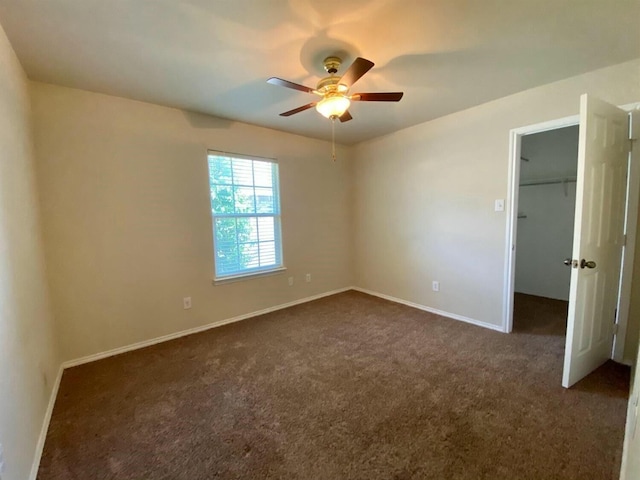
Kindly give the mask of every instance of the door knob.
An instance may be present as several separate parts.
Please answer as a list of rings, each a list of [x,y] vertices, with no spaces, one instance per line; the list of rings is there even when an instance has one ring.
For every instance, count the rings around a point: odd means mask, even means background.
[[[572,266],[573,268],[577,268],[578,266],[579,265],[577,260],[572,260],[571,258],[567,258],[562,262],[567,266]]]
[[[572,259],[570,258],[566,258],[565,260],[564,258],[563,264],[567,266],[571,266],[572,264]]]
[[[587,268],[592,269],[596,267],[596,262],[592,261],[587,261],[584,259],[582,259],[580,263],[580,268],[583,269],[586,267]]]

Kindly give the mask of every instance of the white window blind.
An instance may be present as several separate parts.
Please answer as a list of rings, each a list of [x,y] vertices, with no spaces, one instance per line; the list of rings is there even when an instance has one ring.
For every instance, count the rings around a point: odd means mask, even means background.
[[[213,222],[215,275],[216,280],[256,273],[261,273],[282,268],[282,258],[278,166],[275,162],[264,159],[258,159],[220,152],[208,151],[208,158],[211,208]]]

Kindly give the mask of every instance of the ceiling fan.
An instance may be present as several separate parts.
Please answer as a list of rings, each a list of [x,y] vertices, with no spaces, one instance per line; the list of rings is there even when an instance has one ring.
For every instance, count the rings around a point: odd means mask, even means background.
[[[276,77],[268,78],[268,83],[285,87],[317,95],[323,98],[319,100],[280,114],[287,117],[311,108],[315,107],[317,111],[327,118],[334,120],[338,118],[342,123],[353,119],[348,109],[352,101],[368,101],[399,102],[404,92],[357,93],[349,95],[349,88],[373,67],[374,63],[358,56],[342,76],[336,76],[342,61],[339,57],[331,56],[324,59],[324,68],[330,76],[320,79],[315,89]]]

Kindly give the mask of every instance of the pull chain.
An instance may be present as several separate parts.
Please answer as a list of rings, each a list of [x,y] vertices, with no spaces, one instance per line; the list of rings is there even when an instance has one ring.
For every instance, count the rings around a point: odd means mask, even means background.
[[[336,161],[336,157],[335,140],[335,116],[332,116],[331,120],[332,122],[332,158],[334,162]]]

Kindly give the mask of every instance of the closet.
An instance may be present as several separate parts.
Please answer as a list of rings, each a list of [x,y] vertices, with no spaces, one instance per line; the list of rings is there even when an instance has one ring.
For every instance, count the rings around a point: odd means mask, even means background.
[[[579,129],[578,125],[529,135],[522,136],[518,205],[518,236],[516,254],[515,285],[516,298],[526,295],[528,304],[534,309],[537,299],[553,299],[568,302],[570,279],[570,268],[564,265],[563,260],[571,256],[572,249],[575,209],[578,142]],[[518,319],[514,317],[514,328],[518,327]]]

